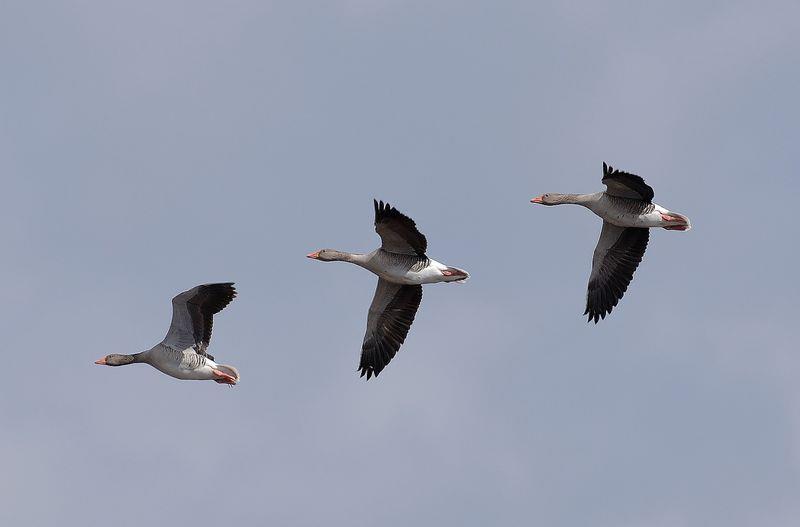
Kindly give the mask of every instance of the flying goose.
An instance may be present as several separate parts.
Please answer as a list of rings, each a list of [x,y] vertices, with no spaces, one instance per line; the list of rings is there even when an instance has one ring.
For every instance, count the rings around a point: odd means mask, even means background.
[[[237,293],[230,282],[199,285],[172,298],[173,313],[171,325],[164,340],[149,350],[131,355],[119,354],[108,355],[96,361],[96,365],[119,366],[136,363],[147,363],[166,374],[179,379],[190,380],[212,380],[221,384],[235,385],[239,380],[239,373],[233,366],[217,364],[207,351],[210,341],[214,315],[222,310],[235,298]]]
[[[311,253],[306,257],[326,262],[337,261],[350,262],[369,270],[379,277],[373,300],[368,313],[366,333],[363,341],[359,369],[362,377],[378,376],[395,355],[403,343],[412,324],[422,298],[422,284],[461,281],[468,279],[469,274],[463,270],[445,265],[426,256],[427,241],[424,235],[418,231],[414,221],[387,203],[374,201],[375,229],[382,241],[381,247],[367,254],[356,254],[328,249],[324,249]]]
[[[603,163],[603,183],[607,187],[607,191],[590,194],[566,194],[548,193],[532,199],[530,202],[545,205],[576,204],[586,207],[603,219],[603,226],[593,257],[591,274],[589,279],[585,315],[596,323],[610,313],[623,296],[646,249],[649,238],[649,229],[659,227],[669,230],[687,231],[691,228],[690,220],[686,216],[671,211],[652,202],[654,191],[639,176],[617,170]]]

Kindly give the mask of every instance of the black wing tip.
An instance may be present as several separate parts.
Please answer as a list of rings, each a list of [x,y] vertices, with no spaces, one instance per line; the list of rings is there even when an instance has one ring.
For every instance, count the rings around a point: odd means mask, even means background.
[[[604,313],[593,312],[588,314],[587,324],[588,323],[594,322],[595,326],[599,321],[600,320],[605,318],[605,313]]]
[[[396,214],[403,215],[399,211],[388,202],[385,202],[382,200],[373,199],[375,211],[375,218],[376,222],[383,219],[388,218]]]
[[[613,167],[612,165],[608,164],[605,162],[603,162],[603,178],[619,174],[621,172]]]
[[[600,320],[604,320],[606,316],[611,313],[613,307],[598,309],[587,306],[584,315],[588,315],[587,324],[593,321],[596,325]]]
[[[603,161],[603,177],[618,176],[633,176],[637,178],[641,179],[640,176],[616,169],[611,165]]]
[[[381,216],[381,219],[386,218],[390,218],[396,216],[404,218],[409,219],[406,215],[400,212],[396,207],[392,205],[387,201],[373,199],[375,207],[376,214]]]
[[[380,373],[382,369],[376,369],[371,366],[361,365],[356,371],[360,371],[360,377],[363,378],[366,374],[366,380],[370,380],[370,378],[374,376],[376,378]]]
[[[238,292],[234,286],[236,284],[233,282],[224,282],[218,283],[205,284],[204,287],[209,289],[212,293],[223,295],[230,295],[231,300],[237,296]]]
[[[360,377],[366,376],[366,381],[373,377],[377,377],[394,357],[396,351],[378,343],[374,343],[377,345],[370,346],[365,349],[362,348],[362,353],[357,371],[360,371]]]
[[[201,287],[212,289],[223,290],[231,290],[235,291],[234,282],[220,282],[218,283],[212,283],[202,284]]]

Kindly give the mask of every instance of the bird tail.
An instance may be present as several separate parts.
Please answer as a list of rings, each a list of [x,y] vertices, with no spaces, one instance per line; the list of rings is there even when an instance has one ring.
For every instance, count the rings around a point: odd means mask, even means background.
[[[238,383],[240,379],[240,375],[238,371],[235,367],[228,365],[218,364],[216,367],[217,369],[234,377]]]
[[[462,283],[467,280],[471,276],[466,271],[453,267],[447,267],[442,270],[442,274],[446,277],[444,282],[458,282]]]
[[[690,230],[692,226],[689,218],[684,215],[670,211],[669,215],[677,219],[676,223],[663,227],[667,230],[674,230],[685,231]]]

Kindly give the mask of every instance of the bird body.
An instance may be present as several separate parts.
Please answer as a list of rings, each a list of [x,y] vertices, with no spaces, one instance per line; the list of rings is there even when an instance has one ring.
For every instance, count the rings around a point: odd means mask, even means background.
[[[591,194],[560,194],[560,202],[555,204],[574,204],[586,207],[605,221],[620,227],[653,228],[675,227],[675,223],[664,219],[665,215],[674,216],[679,215],[658,204],[637,199],[611,195],[606,192],[600,192]],[[685,230],[689,230],[692,226],[687,222]]]
[[[689,218],[652,202],[653,190],[637,175],[615,170],[603,163],[603,183],[607,186],[607,191],[590,194],[543,194],[530,202],[545,205],[577,204],[588,208],[603,220],[603,226],[593,256],[592,267],[587,294],[586,314],[596,323],[612,311],[624,294],[645,252],[649,239],[649,228],[686,231],[692,227]]]
[[[216,283],[199,285],[174,297],[172,301],[173,309],[172,323],[164,339],[147,351],[130,355],[112,354],[99,359],[96,364],[111,366],[120,366],[135,363],[145,363],[172,377],[183,380],[213,380],[219,383],[233,385],[239,381],[240,376],[235,367],[216,363],[208,351],[213,323],[213,315],[226,307],[237,295],[232,283]]]
[[[379,248],[367,254],[361,255],[354,255],[352,262],[372,272],[382,279],[398,284],[405,285],[431,284],[440,282],[463,281],[466,277],[451,273],[443,274],[451,267],[430,258],[401,254],[391,253]]]
[[[183,380],[213,380],[217,378],[213,370],[219,370],[220,365],[208,357],[199,353],[193,348],[182,350],[177,350],[160,343],[143,353],[143,361],[169,376]]]
[[[353,263],[370,271],[379,277],[374,297],[369,309],[359,368],[362,376],[377,376],[393,358],[404,341],[415,317],[422,298],[422,284],[463,281],[469,277],[468,273],[460,269],[448,266],[426,256],[427,240],[417,229],[414,221],[386,203],[375,201],[375,228],[382,241],[381,247],[367,254],[361,254],[325,249],[306,255],[310,258],[322,261],[343,261]]]

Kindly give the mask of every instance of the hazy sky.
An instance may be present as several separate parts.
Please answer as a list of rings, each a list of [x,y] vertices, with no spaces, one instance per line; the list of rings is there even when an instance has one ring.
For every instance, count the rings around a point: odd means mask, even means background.
[[[799,193],[800,2],[478,2],[385,0],[208,2],[12,1],[0,2],[0,206],[4,377],[0,402],[0,524],[17,526],[268,525],[285,526],[540,526],[571,527],[797,526],[800,519],[800,352],[796,342],[798,230],[793,212]],[[469,283],[426,285],[422,306],[403,349],[376,381],[360,380],[355,372],[376,277],[354,266],[309,261],[303,255],[323,247],[368,252],[380,242],[373,230],[372,198],[388,200],[417,221],[435,259],[471,271]],[[581,316],[599,219],[579,207],[538,208],[527,201],[540,193],[601,191],[602,161],[646,177],[660,204],[692,217],[692,232],[656,230],[630,289],[614,313],[596,327]],[[236,281],[240,296],[216,318],[211,353],[242,371],[239,387],[173,380],[146,366],[108,369],[92,363],[105,354],[150,349],[168,330],[172,296],[201,282]]]

